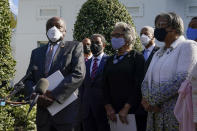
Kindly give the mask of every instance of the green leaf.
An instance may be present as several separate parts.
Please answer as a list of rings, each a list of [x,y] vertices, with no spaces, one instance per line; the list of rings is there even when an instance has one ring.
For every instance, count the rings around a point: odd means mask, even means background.
[[[122,4],[117,0],[87,0],[82,6],[78,14],[77,19],[74,26],[74,31],[73,36],[74,40],[81,41],[86,37],[90,37],[92,34],[97,33],[104,35],[108,43],[104,51],[108,54],[112,54],[115,52],[114,51],[111,46],[110,41],[110,35],[116,22],[121,22],[119,21],[125,22],[133,26],[134,28],[134,24],[131,16],[124,5]],[[133,48],[141,52],[142,48],[142,47],[138,36],[135,44]]]

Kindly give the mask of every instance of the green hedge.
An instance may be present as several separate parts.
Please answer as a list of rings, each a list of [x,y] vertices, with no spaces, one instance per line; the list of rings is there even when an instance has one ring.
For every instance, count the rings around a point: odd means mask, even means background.
[[[111,54],[114,52],[111,46],[110,41],[110,35],[116,22],[118,22],[122,21],[134,26],[134,24],[130,15],[125,6],[122,4],[117,0],[87,0],[82,6],[76,20],[74,27],[74,32],[73,36],[74,40],[82,41],[85,37],[89,37],[93,34],[96,33],[103,34],[105,37],[107,41],[106,53]],[[136,50],[140,51],[142,48],[138,36],[137,41],[137,42],[134,47]]]
[[[12,50],[10,44],[10,39],[12,34],[12,30],[10,26],[11,24],[11,19],[10,14],[11,14],[8,0],[0,0],[0,87],[1,85],[0,92],[0,98],[5,98],[9,94],[11,90],[13,90],[10,86],[10,81],[13,79],[15,71],[15,65],[16,63],[12,55]],[[35,107],[26,122],[26,116],[29,105],[25,105],[16,107],[9,105],[5,105],[7,106],[0,106],[0,131],[13,131],[22,130],[27,131],[35,130]],[[17,97],[16,97],[12,99],[17,101],[18,97]],[[3,88],[2,86],[3,83]]]

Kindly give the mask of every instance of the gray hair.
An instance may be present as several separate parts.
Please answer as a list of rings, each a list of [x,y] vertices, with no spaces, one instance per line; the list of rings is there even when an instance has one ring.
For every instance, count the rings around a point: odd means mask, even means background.
[[[178,15],[172,12],[168,12],[170,13],[162,13],[156,16],[155,21],[155,26],[157,21],[160,17],[166,18],[164,19],[167,19],[168,23],[169,26],[176,30],[177,34],[182,35],[184,32],[184,26],[182,18]]]
[[[114,30],[117,30],[118,29],[123,31],[125,40],[129,42],[127,43],[132,47],[134,44],[137,37],[137,35],[135,29],[135,28],[128,24],[124,22],[117,22],[115,25]]]
[[[147,29],[153,37],[154,35],[154,28],[150,26],[144,26],[143,28],[142,26],[141,32],[143,29]]]
[[[101,38],[101,42],[104,44],[106,44],[106,40],[104,36],[100,34],[94,34],[89,38],[92,40],[96,37],[100,37]]]

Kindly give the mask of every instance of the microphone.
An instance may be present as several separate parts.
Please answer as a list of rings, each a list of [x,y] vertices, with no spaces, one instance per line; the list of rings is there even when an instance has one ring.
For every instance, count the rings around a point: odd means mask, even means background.
[[[39,96],[40,95],[44,94],[47,90],[49,85],[49,83],[47,79],[43,78],[41,78],[36,85],[35,90],[36,95],[32,102],[30,104],[30,108],[29,108],[27,116],[28,116],[28,115],[31,111],[34,105],[37,103]]]
[[[28,79],[30,78],[33,73],[33,72],[38,70],[37,66],[33,66],[32,70],[25,75],[19,82],[14,85],[14,89],[6,98],[6,100],[11,97],[15,95],[17,93],[22,89],[24,88],[24,82]]]
[[[25,75],[16,85],[17,85],[17,84],[22,82],[23,84],[33,73],[33,72],[38,70],[38,67],[37,66],[33,66],[32,70]]]

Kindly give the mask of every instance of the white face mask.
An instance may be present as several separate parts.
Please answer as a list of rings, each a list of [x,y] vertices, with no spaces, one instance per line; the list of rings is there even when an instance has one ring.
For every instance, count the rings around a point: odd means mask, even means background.
[[[140,38],[141,43],[145,46],[147,46],[151,39],[146,35],[142,34]]]
[[[112,47],[114,50],[117,50],[122,47],[125,43],[125,42],[124,38],[116,38],[114,37],[111,39]]]
[[[48,30],[47,35],[49,39],[53,42],[57,42],[63,35],[56,26],[54,26]]]

